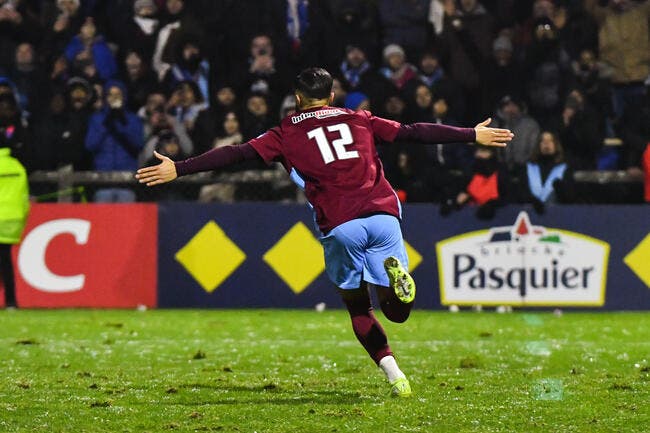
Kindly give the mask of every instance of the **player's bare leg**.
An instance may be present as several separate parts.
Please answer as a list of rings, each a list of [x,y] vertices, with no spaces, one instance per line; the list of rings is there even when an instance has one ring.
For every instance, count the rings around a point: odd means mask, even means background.
[[[388,344],[387,337],[381,325],[375,317],[369,295],[367,284],[362,282],[361,288],[352,290],[338,290],[350,315],[354,334],[370,356],[386,375],[391,387],[391,395],[399,397],[406,397],[411,395],[410,385],[404,374],[399,368]]]
[[[392,288],[381,286],[375,286],[376,291],[382,312],[388,320],[397,323],[402,323],[406,321],[409,316],[414,303],[413,301],[409,303],[404,303],[396,296],[395,292]]]

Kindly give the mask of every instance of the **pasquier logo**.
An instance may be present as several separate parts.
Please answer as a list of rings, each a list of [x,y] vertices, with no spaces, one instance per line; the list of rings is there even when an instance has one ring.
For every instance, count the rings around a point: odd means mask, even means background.
[[[605,288],[609,251],[609,243],[578,233],[532,225],[526,212],[520,212],[514,225],[467,233],[444,240],[436,244],[440,282],[441,304],[446,305],[533,305],[602,306],[605,300]]]
[[[46,292],[59,293],[78,291],[84,286],[85,275],[81,273],[76,275],[66,276],[58,275],[50,270],[46,262],[46,251],[52,240],[56,237],[63,234],[73,234],[76,243],[83,246],[87,243],[91,227],[90,221],[80,219],[68,218],[46,222],[31,230],[24,239],[19,250],[18,259],[18,268],[26,282],[36,289]]]

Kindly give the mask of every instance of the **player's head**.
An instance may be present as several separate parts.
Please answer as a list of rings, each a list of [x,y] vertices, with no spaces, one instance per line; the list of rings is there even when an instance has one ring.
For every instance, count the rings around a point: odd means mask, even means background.
[[[322,68],[313,67],[304,70],[297,75],[295,82],[295,91],[297,106],[301,109],[311,108],[326,105],[332,102],[334,96],[332,91],[333,79],[329,72]]]

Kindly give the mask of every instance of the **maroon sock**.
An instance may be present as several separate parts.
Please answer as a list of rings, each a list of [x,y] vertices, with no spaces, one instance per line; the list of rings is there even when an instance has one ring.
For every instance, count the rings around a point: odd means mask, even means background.
[[[370,300],[366,292],[365,296],[356,297],[352,299],[343,299],[350,315],[354,332],[357,338],[374,361],[378,364],[383,357],[393,354],[388,344],[385,332],[373,313],[373,309],[370,304]]]

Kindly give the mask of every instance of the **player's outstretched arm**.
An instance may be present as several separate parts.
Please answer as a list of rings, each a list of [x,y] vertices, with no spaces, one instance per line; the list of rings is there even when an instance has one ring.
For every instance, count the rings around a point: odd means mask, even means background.
[[[154,151],[155,156],[162,161],[159,165],[143,168],[138,170],[135,177],[141,182],[149,186],[153,186],[171,181],[178,177],[199,172],[216,170],[242,161],[260,158],[256,150],[248,142],[240,145],[232,145],[215,148],[195,157],[176,162]]]
[[[505,147],[509,141],[511,141],[514,135],[510,130],[497,128],[487,127],[491,122],[491,118],[489,118],[475,126],[475,139],[476,143],[489,146]]]
[[[506,129],[492,128],[487,126],[491,121],[491,119],[487,119],[473,128],[465,128],[433,123],[424,123],[402,124],[399,129],[395,137],[394,141],[402,141],[426,143],[459,143],[476,142],[480,144],[494,146],[504,146],[511,140],[513,136],[512,132]]]
[[[171,159],[158,153],[159,152],[154,151],[154,156],[161,161],[158,165],[142,168],[137,171],[135,176],[139,182],[151,186],[169,182],[177,178],[177,174],[175,164]]]

